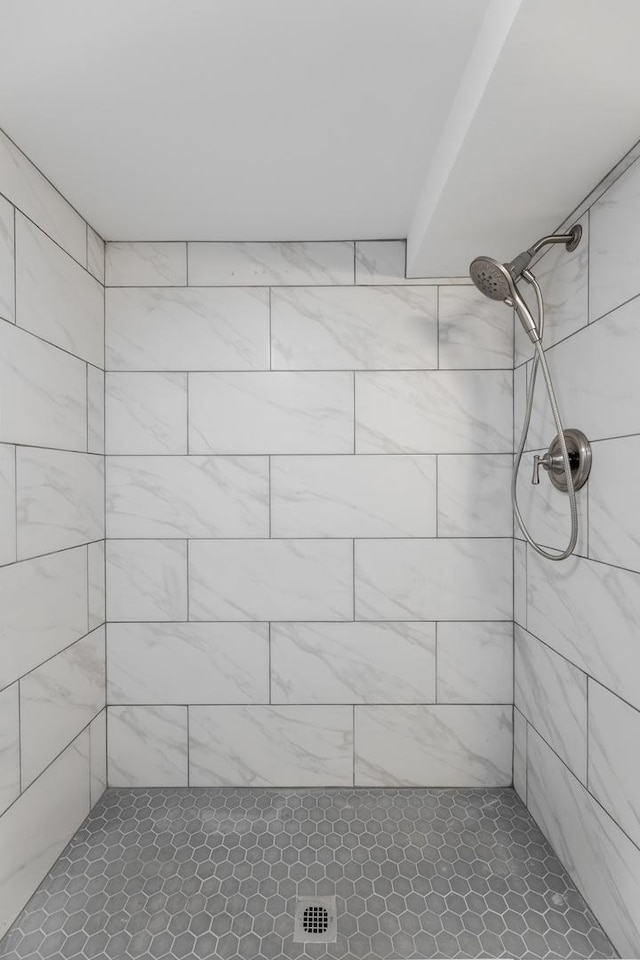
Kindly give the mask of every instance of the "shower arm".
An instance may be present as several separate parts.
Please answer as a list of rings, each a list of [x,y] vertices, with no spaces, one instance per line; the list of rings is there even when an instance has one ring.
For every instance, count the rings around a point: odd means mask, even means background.
[[[580,225],[576,223],[567,234],[556,234],[544,236],[532,245],[527,252],[533,256],[543,247],[550,244],[565,243],[567,251],[571,252],[576,249],[580,241],[582,233],[582,229]]]

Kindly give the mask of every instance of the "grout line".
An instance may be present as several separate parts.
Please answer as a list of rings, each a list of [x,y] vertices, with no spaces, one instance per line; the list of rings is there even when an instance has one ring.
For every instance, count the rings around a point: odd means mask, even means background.
[[[17,683],[18,709],[18,752],[19,768],[18,772],[19,788],[19,792],[15,800],[19,799],[23,792],[23,775],[22,746],[22,699],[21,682],[18,678]],[[3,816],[5,811],[3,811]]]
[[[186,776],[187,786],[191,787],[190,778],[191,774],[190,753],[190,704],[185,705],[186,713],[186,757],[187,767]]]
[[[355,788],[356,782],[356,706],[354,703],[352,706],[352,762],[353,766],[352,775],[352,784]]]
[[[439,623],[437,620],[434,624],[434,687],[435,685],[434,694],[434,703],[439,704],[439,698],[438,694],[439,690],[439,666],[438,659],[439,637],[439,631],[438,629]]]
[[[270,706],[273,702],[272,695],[272,623],[268,621],[267,628],[268,650],[268,703]]]

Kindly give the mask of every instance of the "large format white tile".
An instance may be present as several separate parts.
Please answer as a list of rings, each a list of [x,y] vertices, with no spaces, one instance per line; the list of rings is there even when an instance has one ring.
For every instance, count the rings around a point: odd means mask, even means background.
[[[439,287],[438,317],[439,321],[439,365],[440,369],[455,368],[473,368],[477,369],[498,368],[513,369],[513,323],[511,315],[502,304],[487,298],[473,286],[453,285]]]
[[[418,539],[360,540],[356,542],[355,586],[356,618],[366,620],[512,620],[512,542],[506,538],[493,540],[469,539]]]
[[[42,338],[100,367],[104,365],[104,291],[101,284],[22,215],[16,216],[16,300],[17,304],[16,323]]]
[[[354,243],[346,242],[193,242],[188,243],[189,285],[281,285],[312,284],[317,285],[352,284],[354,277]]]
[[[346,372],[306,373],[288,372],[284,373],[246,373],[192,374],[189,379],[189,449],[191,453],[251,454],[352,453],[354,440],[353,411],[353,375]]]
[[[109,624],[107,651],[108,675],[108,701],[113,704],[234,703],[267,702],[269,697],[269,658],[268,625],[264,623],[236,623],[118,624]]]
[[[88,429],[87,433],[88,449],[90,453],[104,454],[105,450],[105,376],[103,371],[88,364],[87,371],[87,407]]]
[[[17,512],[18,560],[101,539],[104,535],[104,458],[96,455],[32,448],[17,447]]]
[[[482,454],[443,455],[438,457],[438,536],[490,537],[513,536],[513,523],[510,490],[512,470],[512,455]]]
[[[640,621],[640,575],[580,558],[571,558],[560,564],[553,564],[540,558],[531,549],[528,554],[528,629],[534,634],[591,676],[640,708],[640,692],[637,681],[640,670],[640,649],[637,626]]]
[[[274,457],[271,461],[271,532],[274,537],[335,537],[436,536],[436,458],[421,456],[304,456],[300,457]]]
[[[640,512],[637,508],[637,478],[640,467],[640,437],[635,436],[593,443],[593,463],[589,481],[589,556],[600,561],[640,571]]]
[[[637,759],[640,755],[640,713],[593,680],[589,680],[589,790],[599,801],[634,842],[636,846],[640,846],[640,770]]]
[[[92,630],[104,623],[106,618],[105,601],[105,540],[88,544],[88,603],[89,629]]]
[[[15,322],[14,256],[14,207],[0,196],[0,318],[11,322]]]
[[[585,674],[521,628],[515,627],[515,684],[514,701],[516,706],[533,727],[537,730],[584,784],[587,779],[587,679]]]
[[[622,957],[640,956],[640,852],[537,734],[530,726],[528,740],[528,808]]]
[[[86,390],[86,364],[12,324],[0,320],[0,402],[3,406],[0,421],[0,441],[86,450],[87,437]]]
[[[0,571],[0,608],[2,615],[0,630],[0,647],[3,653],[0,663],[0,688],[18,678],[87,633],[87,551],[85,546],[4,567]]]
[[[508,786],[512,779],[512,707],[488,705],[390,705],[386,706],[355,706],[355,781],[357,786],[386,786],[393,787],[416,786],[451,787]]]
[[[593,206],[590,211],[589,309],[591,321],[640,293],[640,229],[639,225],[640,207],[640,165],[636,161],[607,191]]]
[[[178,242],[107,242],[105,253],[105,282],[107,286],[173,286],[186,284],[187,275],[186,256],[186,243]]]
[[[92,275],[102,284],[104,284],[105,276],[105,242],[96,232],[91,226],[87,225],[87,268]]]
[[[187,708],[182,706],[108,706],[107,713],[108,787],[173,787],[186,786],[188,782],[187,757]]]
[[[437,288],[387,286],[383,287],[353,287],[347,288],[319,287],[284,288],[271,292],[272,365],[274,369],[397,369],[436,368],[438,364],[437,331]]]
[[[8,138],[0,131],[0,179],[3,194],[17,207],[81,264],[86,264],[86,224],[65,199]]]
[[[351,786],[353,782],[353,732],[352,707],[346,706],[196,706],[189,709],[190,755],[190,786]]]
[[[0,929],[0,938],[6,932],[89,812],[90,808],[89,731],[84,731],[22,795],[0,820]]]
[[[102,709],[89,726],[90,742],[90,795],[92,808],[99,799],[107,786],[106,717],[106,709]]]
[[[212,541],[198,540],[190,542],[189,555],[190,599],[190,618],[194,620],[349,620],[353,618],[353,549],[351,540],[242,540]]]
[[[525,542],[521,540],[515,539],[514,544],[514,621],[526,629],[527,625],[527,547]]]
[[[269,490],[268,461],[266,457],[109,457],[107,467],[107,536],[119,538],[189,537],[266,537],[269,533]]]
[[[105,706],[105,627],[100,627],[34,670],[20,681],[21,757],[22,787],[31,782],[97,714]]]
[[[185,540],[165,540],[109,540],[106,545],[106,577],[107,621],[181,621],[187,619],[187,545]]]
[[[358,453],[506,453],[512,451],[512,371],[405,371],[401,372],[356,372],[356,448]]]
[[[438,624],[437,645],[437,699],[438,703],[476,703],[507,704],[513,702],[513,624],[502,622],[443,622]]]
[[[266,289],[140,288],[108,290],[106,296],[106,369],[119,371],[259,370],[269,369],[269,295]]]
[[[0,692],[0,815],[17,798],[20,792],[20,757],[19,734],[19,697],[18,684],[14,683]]]
[[[106,454],[187,454],[187,373],[153,373],[107,373],[105,377],[106,429]]]
[[[522,801],[526,804],[527,798],[527,722],[519,710],[514,708],[514,739],[513,772],[514,789]]]
[[[406,240],[383,240],[379,241],[356,241],[356,283],[360,285],[371,284],[393,284],[414,285],[418,284],[437,285],[441,283],[448,284],[471,283],[470,278],[450,278],[446,279],[438,278],[406,278]]]
[[[431,623],[418,624],[398,623],[274,623],[271,630],[272,703],[426,703],[435,701],[435,625]]]
[[[16,449],[13,445],[0,444],[0,565],[14,562],[17,556],[16,535],[16,496],[15,471]]]

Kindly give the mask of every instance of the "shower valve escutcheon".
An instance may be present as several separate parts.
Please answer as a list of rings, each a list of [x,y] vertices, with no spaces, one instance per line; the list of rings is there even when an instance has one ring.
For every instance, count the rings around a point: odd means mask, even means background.
[[[579,490],[587,481],[591,467],[592,456],[590,443],[582,431],[575,429],[566,429],[564,433],[574,489]],[[559,436],[555,436],[544,456],[534,455],[534,461],[532,483],[537,485],[540,481],[540,467],[545,469],[552,484],[560,491],[567,492],[567,486],[564,465]]]

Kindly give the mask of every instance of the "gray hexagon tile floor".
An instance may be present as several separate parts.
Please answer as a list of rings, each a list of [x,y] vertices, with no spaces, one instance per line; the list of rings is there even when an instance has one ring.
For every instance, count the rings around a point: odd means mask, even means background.
[[[111,789],[103,796],[0,945],[1,958],[141,958],[157,960],[239,960],[313,957],[350,958],[609,958],[618,956],[523,805],[511,789],[485,790],[281,790],[231,789]],[[292,943],[295,896],[337,897],[338,940],[328,945]]]

